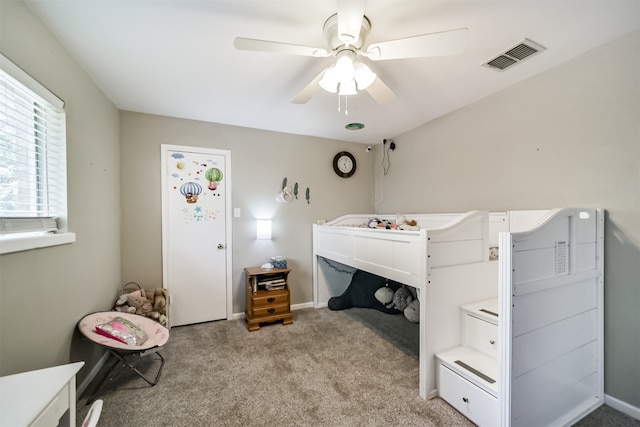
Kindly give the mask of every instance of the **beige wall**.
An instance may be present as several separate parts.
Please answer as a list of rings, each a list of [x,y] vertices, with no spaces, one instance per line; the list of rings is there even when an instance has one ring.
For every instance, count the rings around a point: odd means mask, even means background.
[[[122,281],[135,281],[146,287],[162,286],[160,151],[161,144],[179,145],[230,150],[232,162],[232,206],[241,210],[241,218],[233,218],[233,313],[242,313],[245,307],[243,268],[253,266],[258,266],[268,261],[268,257],[278,255],[284,256],[293,270],[290,275],[292,304],[312,302],[312,252],[311,225],[320,219],[330,219],[346,213],[373,211],[371,188],[371,153],[365,153],[365,145],[209,123],[129,112],[121,112],[121,174],[122,210]],[[332,162],[335,153],[345,150],[351,151],[357,162],[356,175],[346,179],[338,177],[333,171]],[[299,183],[299,199],[289,204],[275,201],[285,176],[290,184]],[[273,217],[273,239],[269,241],[256,241],[255,220],[264,217]],[[305,202],[305,190],[310,187],[310,204]]]
[[[76,233],[77,242],[72,244],[5,255],[0,255],[0,376],[80,360],[90,361],[101,353],[80,339],[75,331],[76,322],[87,313],[110,308],[120,282],[120,263],[119,120],[118,111],[21,1],[1,0],[0,5],[0,51],[20,67],[64,100],[67,114],[67,140],[69,230]],[[79,374],[80,381],[89,370],[86,366]]]
[[[378,213],[411,212],[459,212],[476,209],[498,211],[502,210],[568,207],[598,207],[607,209],[605,253],[605,393],[640,408],[640,90],[640,35],[635,33],[568,62],[554,69],[395,138],[398,147],[391,155],[391,169],[376,192],[385,199],[377,207]]]

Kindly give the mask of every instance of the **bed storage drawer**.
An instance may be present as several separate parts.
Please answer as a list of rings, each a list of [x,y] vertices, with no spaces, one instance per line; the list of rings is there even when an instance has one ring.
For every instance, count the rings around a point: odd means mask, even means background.
[[[497,359],[498,353],[498,345],[497,343],[498,329],[497,325],[478,318],[470,314],[465,315],[464,328],[464,335],[463,339],[466,345],[492,357]]]
[[[480,427],[490,427],[499,425],[499,411],[498,402],[496,398],[480,388],[465,379],[442,364],[439,364],[439,392],[440,396],[465,416]]]

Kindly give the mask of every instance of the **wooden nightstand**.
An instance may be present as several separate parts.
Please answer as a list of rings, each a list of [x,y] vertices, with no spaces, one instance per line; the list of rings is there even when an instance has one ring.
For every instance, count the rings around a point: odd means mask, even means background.
[[[259,267],[250,267],[245,269],[246,279],[246,302],[245,319],[247,323],[249,331],[254,331],[260,329],[260,323],[272,322],[282,320],[284,326],[293,322],[290,306],[290,295],[288,283],[288,275],[291,270],[287,268],[283,269],[274,268],[270,269],[266,269]]]

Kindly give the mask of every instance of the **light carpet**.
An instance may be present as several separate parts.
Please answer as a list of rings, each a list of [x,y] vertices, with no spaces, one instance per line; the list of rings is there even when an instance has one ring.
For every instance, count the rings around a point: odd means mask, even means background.
[[[99,397],[105,402],[98,426],[320,426],[474,426],[471,422],[439,398],[424,401],[418,397],[418,370],[416,326],[400,316],[388,315],[365,309],[353,309],[337,312],[326,309],[305,309],[294,312],[294,324],[284,326],[278,323],[262,327],[259,331],[248,332],[244,320],[222,321],[172,328],[170,341],[162,351],[166,361],[159,383],[152,388],[131,372],[125,371],[108,385]],[[153,357],[141,359],[140,369],[153,377],[158,364]],[[84,397],[78,402],[77,417],[79,423],[89,409]],[[391,326],[377,327],[375,317],[395,323]],[[400,339],[389,338],[390,330],[400,330]]]

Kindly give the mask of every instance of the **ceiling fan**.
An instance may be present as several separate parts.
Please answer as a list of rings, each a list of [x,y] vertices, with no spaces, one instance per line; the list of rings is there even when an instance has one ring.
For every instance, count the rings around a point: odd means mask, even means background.
[[[358,61],[358,57],[364,57],[373,61],[461,54],[465,47],[468,30],[464,28],[428,34],[371,44],[364,48],[366,38],[371,30],[371,23],[364,13],[366,0],[337,0],[337,13],[331,16],[325,21],[323,29],[327,42],[327,48],[305,46],[274,41],[238,37],[234,39],[234,47],[239,50],[257,51],[316,57],[336,56],[336,64],[321,71],[291,102],[304,105],[321,88],[331,93],[342,95],[355,95],[358,90],[366,90],[379,105],[394,99],[395,95],[389,88],[365,63]]]

